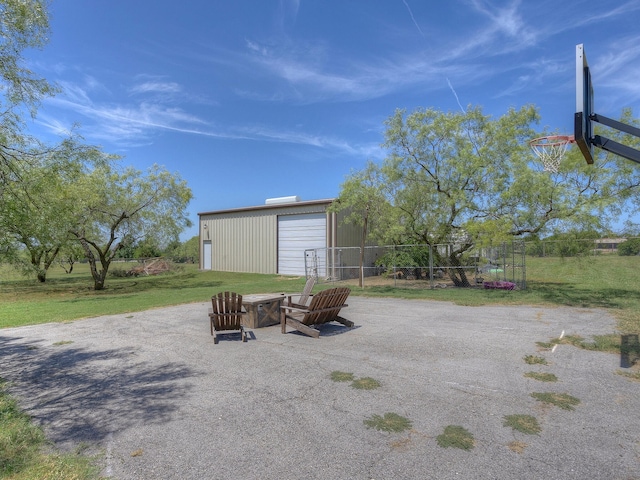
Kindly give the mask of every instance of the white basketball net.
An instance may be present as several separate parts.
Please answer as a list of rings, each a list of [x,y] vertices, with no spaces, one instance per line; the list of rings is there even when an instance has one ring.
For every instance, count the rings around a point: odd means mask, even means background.
[[[572,137],[561,135],[536,138],[530,141],[530,145],[535,154],[540,158],[544,166],[544,170],[553,173],[558,173],[560,163],[566,151],[568,145],[574,141]]]

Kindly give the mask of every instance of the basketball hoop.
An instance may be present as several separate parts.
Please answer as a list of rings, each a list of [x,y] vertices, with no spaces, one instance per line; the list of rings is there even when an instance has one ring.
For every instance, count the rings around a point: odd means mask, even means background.
[[[529,143],[533,151],[541,160],[544,166],[544,170],[548,172],[557,173],[559,168],[560,163],[566,151],[568,145],[575,142],[574,136],[562,135],[554,135],[552,136],[541,137],[531,140]]]

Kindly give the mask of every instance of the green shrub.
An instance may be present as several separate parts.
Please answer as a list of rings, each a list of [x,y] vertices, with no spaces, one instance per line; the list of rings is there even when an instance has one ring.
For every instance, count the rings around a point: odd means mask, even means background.
[[[623,256],[629,256],[640,255],[640,238],[633,238],[635,239],[630,239],[623,242],[619,244],[617,249],[618,255]]]
[[[110,268],[108,272],[108,275],[113,278],[124,278],[131,277],[132,275],[130,271],[131,270],[120,268]]]

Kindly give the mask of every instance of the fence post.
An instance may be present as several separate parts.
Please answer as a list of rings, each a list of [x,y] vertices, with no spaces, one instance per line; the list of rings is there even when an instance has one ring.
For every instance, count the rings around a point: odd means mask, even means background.
[[[393,273],[394,287],[397,287],[396,280],[397,282],[396,271],[396,247],[394,244],[392,247],[393,256],[392,254],[393,262]]]
[[[429,267],[430,289],[434,289],[434,282],[433,261],[433,247],[430,243],[429,246]]]

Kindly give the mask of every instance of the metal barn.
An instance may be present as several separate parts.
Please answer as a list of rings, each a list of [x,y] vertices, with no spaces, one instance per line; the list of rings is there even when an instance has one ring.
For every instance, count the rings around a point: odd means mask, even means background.
[[[305,257],[305,251],[343,246],[358,246],[360,229],[341,223],[341,215],[326,211],[335,199],[328,199],[309,201],[300,201],[298,197],[282,197],[267,200],[264,205],[199,213],[200,257],[200,268],[206,270],[289,275],[306,275],[306,267],[310,261],[318,262],[317,258],[311,259]],[[322,270],[323,259],[319,259],[321,265],[315,274],[326,275]]]

